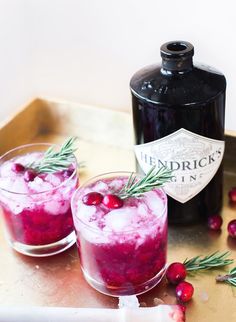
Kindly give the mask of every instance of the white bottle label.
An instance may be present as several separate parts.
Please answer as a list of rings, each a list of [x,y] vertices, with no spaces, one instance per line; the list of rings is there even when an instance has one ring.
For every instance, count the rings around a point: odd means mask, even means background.
[[[225,143],[222,141],[212,139],[198,135],[182,128],[181,129],[169,135],[155,141],[135,146],[135,154],[140,166],[145,174],[154,164],[159,168],[166,166],[173,171],[174,176],[170,182],[165,184],[164,191],[170,196],[181,203],[185,203],[199,193],[210,181],[218,170],[223,158]]]

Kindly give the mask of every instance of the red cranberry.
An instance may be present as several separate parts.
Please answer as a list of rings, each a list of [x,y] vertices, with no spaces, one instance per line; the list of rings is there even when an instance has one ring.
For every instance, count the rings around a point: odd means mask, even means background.
[[[229,198],[230,202],[231,202],[235,203],[236,201],[236,187],[235,187],[231,188],[231,189],[228,193]]]
[[[219,215],[213,215],[208,218],[208,228],[210,228],[212,230],[220,230],[221,227],[223,222],[222,217]]]
[[[102,194],[101,194],[97,192],[91,192],[83,196],[82,200],[84,204],[89,205],[97,205],[101,203],[103,199],[103,198]]]
[[[192,298],[194,291],[193,285],[191,283],[184,281],[183,281],[177,285],[176,290],[176,294],[178,298],[181,302],[188,302]]]
[[[75,169],[68,169],[64,171],[63,174],[64,177],[68,178],[73,174],[74,170]]]
[[[112,209],[121,208],[123,205],[123,200],[121,199],[116,195],[110,194],[108,194],[104,196],[103,200],[103,204],[109,208]]]
[[[236,238],[236,219],[233,220],[228,223],[228,224],[227,228],[228,232],[231,237]]]
[[[167,269],[166,273],[166,277],[169,282],[169,283],[173,284],[177,284],[182,281],[186,278],[187,272],[185,267],[184,264],[176,262],[174,263],[172,263]]]
[[[24,174],[24,179],[26,182],[33,181],[36,176],[37,176],[36,172],[35,172],[32,170],[26,170]]]
[[[22,164],[18,163],[13,163],[11,168],[13,172],[14,171],[16,173],[22,172],[26,169],[25,168]]]

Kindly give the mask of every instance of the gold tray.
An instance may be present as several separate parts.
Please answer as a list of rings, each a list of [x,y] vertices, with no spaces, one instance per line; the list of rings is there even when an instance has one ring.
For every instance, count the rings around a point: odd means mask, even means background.
[[[86,169],[81,172],[80,177],[81,182],[95,175],[105,172],[120,170],[128,170],[133,171],[135,167],[134,157],[132,149],[133,139],[131,114],[65,102],[55,102],[41,99],[37,99],[22,109],[0,128],[0,154],[16,146],[31,142],[62,142],[67,135],[77,135],[79,139],[78,160],[86,162]],[[2,306],[54,306],[77,307],[99,307],[116,308],[118,302],[116,298],[105,296],[92,289],[83,278],[78,257],[76,246],[58,255],[46,258],[36,258],[20,255],[8,246],[3,235],[3,228],[1,223],[0,228],[0,302]],[[208,254],[217,250],[232,250],[231,258],[236,259],[236,240],[228,238],[226,226],[230,220],[236,218],[236,210],[228,205],[227,192],[231,186],[236,185],[236,176],[232,166],[236,163],[232,154],[235,140],[232,136],[227,136],[228,147],[225,156],[225,193],[223,214],[224,222],[221,232],[211,232],[203,225],[199,225],[184,227],[169,227],[168,261],[182,261],[187,257]],[[200,273],[186,279],[194,284],[195,292],[192,301],[187,304],[187,321],[191,322],[228,321],[236,321],[235,297],[234,290],[226,284],[216,284],[215,277],[222,269]],[[159,285],[144,295],[138,296],[142,306],[153,306],[162,301],[168,304],[176,303],[174,288],[168,286],[164,280]]]

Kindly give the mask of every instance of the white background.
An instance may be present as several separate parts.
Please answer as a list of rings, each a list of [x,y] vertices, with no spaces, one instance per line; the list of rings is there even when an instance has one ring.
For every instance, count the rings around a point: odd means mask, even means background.
[[[216,67],[225,74],[228,82],[227,95],[226,129],[236,130],[236,56],[236,43],[235,39],[236,23],[236,12],[234,8],[234,1],[196,1],[186,0],[182,1],[138,0],[0,0],[0,121],[7,117],[17,108],[37,96],[43,96],[85,103],[122,110],[131,110],[131,105],[129,89],[129,81],[133,73],[145,65],[160,61],[159,50],[160,45],[166,41],[180,39],[192,42],[195,47],[195,60]]]

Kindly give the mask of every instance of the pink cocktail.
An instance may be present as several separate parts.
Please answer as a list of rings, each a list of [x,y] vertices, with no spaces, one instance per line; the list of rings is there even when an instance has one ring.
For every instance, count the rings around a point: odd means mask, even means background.
[[[130,173],[111,173],[104,175],[95,177],[77,190],[72,199],[72,206],[73,218],[77,236],[77,243],[81,262],[81,266],[85,277],[89,284],[99,291],[106,294],[116,296],[138,294],[145,292],[155,286],[161,279],[165,270],[166,264],[167,238],[167,199],[163,190],[159,189],[154,189],[146,193],[139,197],[131,197],[124,200],[123,206],[118,209],[111,209],[102,202],[96,205],[86,205],[82,200],[85,195],[92,192],[97,192],[104,196],[108,194],[118,194],[127,181]]]
[[[42,159],[44,152],[51,146],[48,144],[31,144],[16,148],[8,152],[0,158],[0,206],[1,204],[6,230],[6,236],[12,247],[23,254],[35,256],[46,256],[58,253],[70,247],[75,241],[75,237],[70,203],[72,194],[76,190],[78,183],[75,158],[71,165],[65,170],[52,173],[33,173],[26,170],[25,166],[30,163]]]

